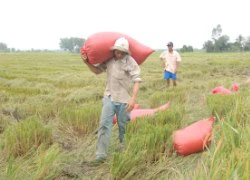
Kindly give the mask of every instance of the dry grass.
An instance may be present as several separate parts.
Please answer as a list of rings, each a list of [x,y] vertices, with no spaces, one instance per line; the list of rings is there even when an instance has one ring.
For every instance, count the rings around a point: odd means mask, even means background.
[[[178,87],[166,89],[162,74],[161,63],[158,57],[160,52],[155,52],[141,66],[143,82],[139,93],[138,102],[142,108],[153,108],[170,101],[172,106],[167,110],[159,113],[153,117],[141,118],[128,125],[126,137],[126,151],[122,153],[116,151],[118,128],[114,125],[109,158],[104,164],[98,167],[92,167],[82,164],[82,161],[94,159],[95,153],[96,133],[101,107],[101,101],[105,84],[105,74],[97,76],[93,74],[82,64],[79,54],[57,53],[0,53],[0,177],[8,179],[143,179],[247,179],[250,174],[249,166],[250,153],[250,147],[248,142],[250,137],[250,103],[250,84],[244,83],[250,76],[250,53],[225,53],[221,54],[193,53],[187,53],[181,54],[183,59],[178,75]],[[212,143],[206,151],[185,157],[179,156],[172,150],[172,134],[176,129],[184,127],[193,122],[212,116],[217,116],[213,129]],[[240,86],[239,92],[229,96],[211,95],[210,91],[217,86],[231,87],[234,82],[238,82]]]

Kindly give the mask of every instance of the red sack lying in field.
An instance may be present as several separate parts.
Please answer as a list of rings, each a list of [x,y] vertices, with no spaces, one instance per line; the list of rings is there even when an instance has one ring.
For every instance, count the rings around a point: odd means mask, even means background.
[[[175,131],[173,135],[174,147],[177,153],[185,156],[194,153],[202,151],[206,148],[205,147],[209,145],[211,140],[210,138],[212,134],[212,126],[215,119],[212,116],[211,118],[199,121],[194,123],[189,126],[179,130]]]
[[[222,86],[219,86],[215,88],[210,92],[213,94],[230,94],[231,92],[231,91],[227,89]]]
[[[130,120],[133,121],[137,118],[140,117],[148,116],[152,116],[156,113],[160,111],[162,111],[168,109],[170,106],[170,102],[167,103],[157,108],[153,109],[143,109],[135,108],[131,111],[130,116]],[[113,123],[114,125],[117,121],[117,117],[115,116],[114,116]]]
[[[232,89],[230,90],[235,92],[239,90],[239,84],[238,83],[234,83],[231,88]]]
[[[110,59],[113,55],[111,50],[110,49],[114,44],[117,39],[121,37],[125,37],[129,42],[129,48],[132,56],[138,64],[139,64],[143,63],[146,59],[154,50],[142,44],[128,36],[124,34],[116,32],[99,32],[88,37],[84,44],[84,45],[81,49],[81,53],[85,53],[88,57],[89,63],[94,64],[98,64],[106,61]]]
[[[140,107],[140,105],[139,104],[135,104],[133,110],[132,111],[136,109],[139,109]],[[113,124],[116,124],[117,120],[116,114],[113,119]]]
[[[210,92],[213,94],[231,94],[233,92],[237,92],[239,89],[239,84],[238,83],[234,83],[230,89],[230,90],[223,87],[224,86],[219,86],[215,88]]]
[[[139,104],[135,104],[133,109],[140,109],[140,105]]]

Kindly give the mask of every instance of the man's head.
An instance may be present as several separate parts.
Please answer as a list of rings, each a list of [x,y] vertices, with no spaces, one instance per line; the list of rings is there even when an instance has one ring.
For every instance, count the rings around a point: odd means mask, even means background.
[[[168,42],[167,45],[169,51],[172,51],[173,49],[173,42]]]
[[[173,42],[168,42],[167,45],[169,47],[173,47]]]
[[[118,39],[117,39],[114,44],[115,45],[111,47],[111,50],[114,52],[115,58],[120,59],[122,59],[126,56],[124,55],[130,54],[129,47],[129,43],[127,39],[123,37]]]

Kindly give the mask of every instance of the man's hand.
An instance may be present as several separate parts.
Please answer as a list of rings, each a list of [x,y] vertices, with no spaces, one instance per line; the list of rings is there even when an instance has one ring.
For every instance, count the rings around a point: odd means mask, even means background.
[[[126,110],[127,112],[131,112],[133,109],[136,102],[137,101],[133,98],[131,99],[130,100],[127,105]]]
[[[81,52],[81,57],[84,63],[88,63],[88,59],[86,54],[82,53]]]

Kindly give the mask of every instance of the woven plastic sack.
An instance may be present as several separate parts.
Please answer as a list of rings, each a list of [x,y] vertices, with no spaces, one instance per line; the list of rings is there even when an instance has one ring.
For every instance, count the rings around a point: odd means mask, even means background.
[[[104,62],[110,59],[113,55],[111,50],[110,49],[114,44],[117,39],[121,37],[125,37],[129,42],[129,48],[132,56],[138,64],[142,64],[146,59],[154,50],[142,44],[136,40],[127,35],[121,33],[115,32],[99,32],[88,37],[80,51],[82,52],[80,53],[84,53],[87,55],[89,63],[94,64],[99,64]]]
[[[239,90],[239,86],[241,86],[237,83],[234,83],[231,88],[231,91],[237,92]]]
[[[178,130],[173,133],[173,137],[174,147],[176,151],[177,154],[185,156],[190,154],[195,153],[202,151],[210,144],[211,140],[212,130],[212,126],[214,121],[214,117],[212,117],[207,119],[201,120],[190,125],[182,129]]]
[[[215,88],[210,92],[213,94],[231,94],[232,92],[231,91],[227,89],[222,86],[219,86]]]
[[[140,109],[139,106],[135,107],[134,108],[131,112],[130,115],[130,120],[133,121],[137,118],[139,117],[152,116],[156,113],[160,111],[162,111],[168,109],[170,106],[170,102],[169,102],[165,104],[160,106],[160,107],[152,109]],[[117,121],[117,117],[115,116],[114,116],[113,123],[114,125]]]

